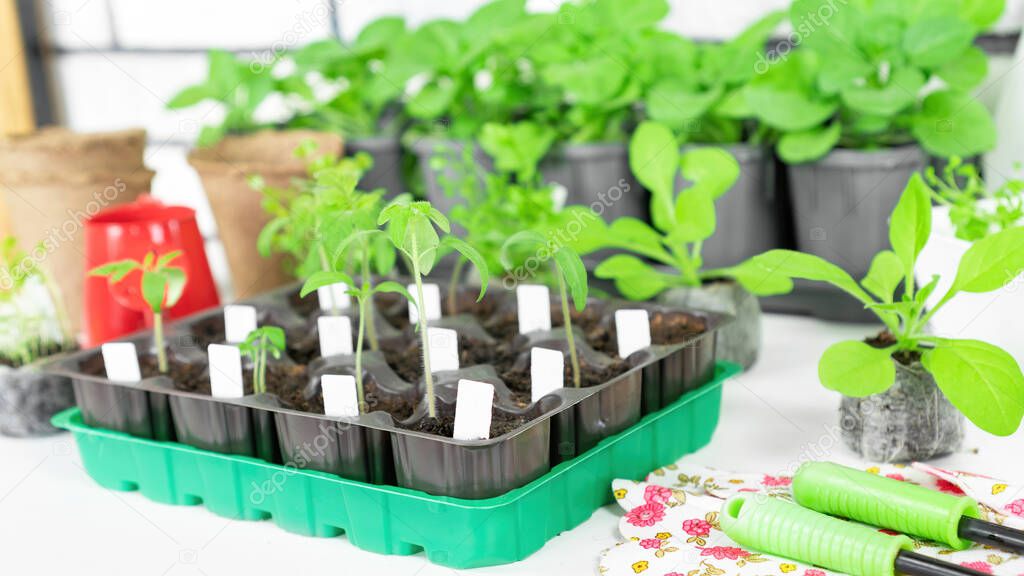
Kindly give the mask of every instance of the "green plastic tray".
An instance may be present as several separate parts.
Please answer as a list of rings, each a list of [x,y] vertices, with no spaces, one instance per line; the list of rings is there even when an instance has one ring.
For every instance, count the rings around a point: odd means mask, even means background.
[[[235,519],[259,520],[272,519],[284,530],[309,536],[334,537],[345,533],[354,546],[377,553],[409,555],[424,549],[430,562],[459,569],[517,562],[538,550],[551,538],[584,522],[594,510],[611,501],[610,482],[616,478],[642,479],[649,471],[703,447],[711,438],[719,418],[723,381],[741,371],[737,364],[719,363],[713,380],[619,434],[606,439],[584,454],[557,466],[530,484],[495,498],[483,500],[465,500],[436,496],[397,487],[364,484],[324,473],[289,468],[250,458],[209,452],[178,444],[148,440],[84,425],[77,407],[54,416],[53,425],[73,432],[86,470],[102,487],[124,491],[137,490],[153,501],[179,505],[204,505],[213,513]]]

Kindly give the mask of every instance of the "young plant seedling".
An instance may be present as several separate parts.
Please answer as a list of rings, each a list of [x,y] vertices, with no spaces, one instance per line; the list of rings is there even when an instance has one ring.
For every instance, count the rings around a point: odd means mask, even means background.
[[[956,276],[950,287],[935,306],[926,311],[925,302],[940,281],[937,275],[921,288],[914,284],[915,263],[931,232],[931,194],[923,179],[915,173],[890,218],[889,237],[892,249],[876,254],[866,276],[858,283],[842,269],[814,255],[786,250],[772,250],[754,258],[765,272],[787,282],[795,278],[829,283],[854,297],[875,313],[888,329],[887,338],[873,346],[863,341],[843,341],[829,347],[819,361],[819,377],[825,387],[855,398],[883,393],[895,382],[895,362],[910,363],[918,358],[948,399],[969,419],[981,428],[996,435],[1009,435],[1017,429],[1024,414],[1024,376],[1014,358],[1002,349],[982,341],[947,338],[928,334],[928,321],[959,293],[989,293],[1015,280],[1024,270],[1024,228],[1013,228],[996,233],[974,243],[961,258]],[[896,298],[897,290],[902,283],[903,297]]]
[[[424,200],[415,202],[403,197],[397,199],[381,211],[377,225],[387,225],[388,236],[398,251],[402,253],[409,263],[417,291],[415,300],[410,299],[412,306],[417,302],[424,302],[423,277],[430,273],[443,251],[455,250],[475,265],[479,272],[481,284],[478,300],[483,299],[489,280],[488,268],[479,252],[464,241],[450,234],[450,226],[446,217]],[[421,339],[421,346],[429,416],[436,419],[436,401],[430,363],[428,343],[428,316],[420,310],[417,326]],[[437,229],[441,231],[443,237],[439,235]]]
[[[168,373],[168,362],[163,329],[163,312],[176,304],[183,294],[187,280],[184,269],[169,265],[181,255],[181,251],[173,251],[158,257],[154,252],[148,252],[142,261],[128,259],[107,263],[90,271],[91,276],[106,277],[111,285],[119,283],[134,271],[140,271],[140,293],[153,315],[153,330],[159,369],[161,373]]]
[[[45,356],[72,348],[75,342],[59,288],[50,276],[18,246],[16,238],[10,235],[0,243],[0,363],[23,366]],[[40,288],[45,288],[48,298],[40,298]]]
[[[925,179],[931,188],[933,198],[938,204],[949,207],[949,217],[956,230],[956,237],[968,241],[974,241],[985,237],[991,233],[1001,231],[1017,225],[1024,219],[1024,179],[1008,179],[998,189],[990,190],[973,164],[963,163],[959,157],[952,157],[940,177],[931,166],[926,170]]]
[[[348,294],[357,300],[359,312],[357,335],[357,340],[354,352],[355,360],[355,374],[358,403],[361,412],[365,407],[365,395],[362,370],[362,357],[364,337],[368,326],[372,321],[372,298],[374,294],[387,292],[401,294],[411,302],[413,298],[402,285],[393,281],[382,281],[373,286],[366,280],[361,284],[356,284],[350,276],[343,272],[328,272],[322,271],[313,274],[303,285],[300,295],[304,297],[321,287],[339,283],[343,283],[348,286]]]
[[[277,360],[286,347],[286,338],[284,330],[275,326],[262,326],[251,332],[243,343],[239,344],[238,348],[243,355],[250,357],[253,363],[253,388],[254,394],[266,393],[266,382],[268,354]]]
[[[678,144],[670,129],[658,123],[646,122],[638,127],[630,142],[630,165],[637,178],[650,192],[653,227],[637,218],[625,217],[616,219],[602,235],[607,248],[627,250],[638,255],[616,254],[603,261],[594,271],[595,277],[614,280],[617,288],[625,297],[635,300],[647,300],[672,287],[697,287],[706,281],[725,278],[734,280],[756,296],[787,292],[791,287],[770,275],[764,275],[751,260],[728,268],[704,270],[701,255],[702,244],[716,231],[715,201],[729,191],[739,176],[739,163],[726,151],[719,148],[699,148],[680,153]],[[655,269],[640,257],[674,268],[675,274]],[[679,174],[693,184],[687,188],[675,191]]]
[[[578,253],[568,246],[551,242],[541,233],[528,230],[514,235],[507,240],[503,249],[503,265],[508,269],[513,268],[513,260],[510,255],[514,248],[527,248],[535,250],[539,253],[543,249],[551,254],[553,269],[558,285],[563,321],[570,358],[574,388],[580,388],[582,384],[580,367],[575,342],[575,337],[572,325],[569,294],[577,311],[582,311],[586,306],[588,291],[587,272],[584,264]]]

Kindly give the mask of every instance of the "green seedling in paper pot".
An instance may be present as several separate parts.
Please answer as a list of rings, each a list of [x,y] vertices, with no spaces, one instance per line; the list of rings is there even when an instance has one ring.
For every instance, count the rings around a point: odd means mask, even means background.
[[[408,261],[417,291],[412,305],[424,302],[423,279],[434,267],[440,256],[453,249],[474,264],[480,274],[481,286],[478,299],[483,299],[489,280],[489,272],[486,264],[479,252],[460,238],[450,234],[450,225],[446,217],[426,201],[412,201],[406,197],[400,197],[383,209],[378,219],[378,225],[387,225],[388,236],[398,251],[402,253]],[[417,316],[420,335],[429,417],[436,418],[436,401],[430,364],[426,313],[421,309]]]
[[[158,257],[154,252],[147,253],[142,261],[128,259],[111,262],[91,270],[89,275],[107,278],[111,286],[120,283],[132,272],[139,271],[139,290],[141,297],[153,315],[154,342],[156,347],[159,372],[168,373],[168,361],[165,346],[163,327],[163,312],[176,304],[183,294],[187,280],[185,271],[181,268],[169,265],[181,255],[182,251],[173,251]]]
[[[245,341],[239,345],[239,349],[242,354],[251,358],[253,362],[253,390],[255,394],[266,393],[268,354],[277,360],[286,347],[286,337],[283,329],[275,326],[263,326],[249,333]]]
[[[855,398],[886,392],[895,382],[895,362],[910,364],[919,361],[951,403],[980,428],[997,435],[1008,435],[1016,431],[1024,414],[1024,376],[1014,358],[1003,349],[982,341],[952,338],[929,334],[927,322],[960,293],[989,293],[1015,281],[1024,270],[1024,228],[1012,228],[991,235],[974,243],[961,258],[954,281],[936,305],[926,310],[925,303],[940,282],[937,275],[923,286],[915,285],[914,265],[931,232],[931,194],[922,177],[914,174],[892,214],[888,233],[892,249],[877,253],[866,276],[859,283],[840,268],[814,255],[786,250],[773,250],[752,259],[776,282],[800,279],[830,283],[863,303],[884,323],[887,333],[870,343],[857,340],[840,342],[827,349],[819,363],[819,377],[824,386]]]

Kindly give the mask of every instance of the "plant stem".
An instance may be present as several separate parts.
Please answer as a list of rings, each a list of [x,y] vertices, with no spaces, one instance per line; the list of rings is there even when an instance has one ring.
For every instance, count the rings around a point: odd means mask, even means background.
[[[458,314],[457,297],[457,288],[466,259],[460,256],[454,265],[448,288],[448,300],[447,307],[449,316],[455,316]]]
[[[581,379],[579,362],[575,344],[575,338],[572,326],[566,283],[560,271],[555,271],[559,282],[559,288],[563,318],[563,322],[569,349],[572,371],[573,383],[574,387],[581,388]]]
[[[363,381],[362,366],[362,353],[364,333],[367,325],[366,316],[366,311],[367,305],[366,298],[360,296],[359,301],[360,310],[355,355],[355,375],[357,391],[357,402],[359,413],[364,413],[365,398]],[[369,323],[372,324],[372,319]]]
[[[374,295],[372,291],[372,278],[370,272],[368,242],[363,239],[362,264],[362,273],[361,277],[363,294],[369,301],[369,306],[366,308],[360,300],[360,322],[362,322],[363,315],[368,313],[367,324],[367,335],[371,350],[375,351],[379,350],[379,344],[373,314],[374,310],[373,303]],[[362,347],[360,344],[360,351]]]
[[[259,342],[259,356],[256,367],[257,373],[254,388],[254,393],[258,394],[266,392],[267,347],[267,339],[265,336],[261,336]]]
[[[434,395],[434,388],[430,364],[430,357],[428,345],[427,322],[426,313],[423,304],[425,300],[424,296],[422,279],[419,271],[418,258],[419,254],[415,234],[411,238],[412,247],[412,268],[417,290],[417,300],[418,312],[417,317],[421,340],[421,347],[429,417],[436,418],[436,401]]]
[[[63,337],[62,348],[69,346],[76,340],[72,330],[70,320],[63,304],[63,296],[59,287],[46,272],[40,269],[39,274],[42,279],[51,299],[54,311],[61,329]]]
[[[160,373],[165,374],[168,372],[168,361],[164,341],[163,324],[162,313],[156,312],[153,317],[154,321],[154,334],[158,363],[158,369]]]
[[[326,272],[331,272],[332,270],[330,266],[324,246],[322,243],[318,243],[317,247],[319,255],[322,270]],[[328,291],[331,304],[330,312],[332,316],[338,316],[339,312],[337,307],[337,303],[335,302],[333,290]]]

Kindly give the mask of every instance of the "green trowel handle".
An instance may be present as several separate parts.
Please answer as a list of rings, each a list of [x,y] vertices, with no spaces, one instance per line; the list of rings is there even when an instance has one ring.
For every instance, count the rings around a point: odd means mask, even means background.
[[[814,462],[803,464],[794,477],[792,487],[794,498],[799,505],[823,513],[852,519],[867,524],[942,543],[959,550],[969,547],[972,543],[957,536],[962,517],[979,518],[978,503],[967,497],[958,497],[934,491],[912,484],[876,475],[831,463]]]
[[[789,502],[761,495],[741,494],[726,501],[721,511],[720,526],[729,537],[743,547],[765,553],[784,557],[856,576],[893,576],[896,559],[902,550],[913,550],[913,542],[906,536],[890,536],[863,525],[849,522],[818,513]]]

